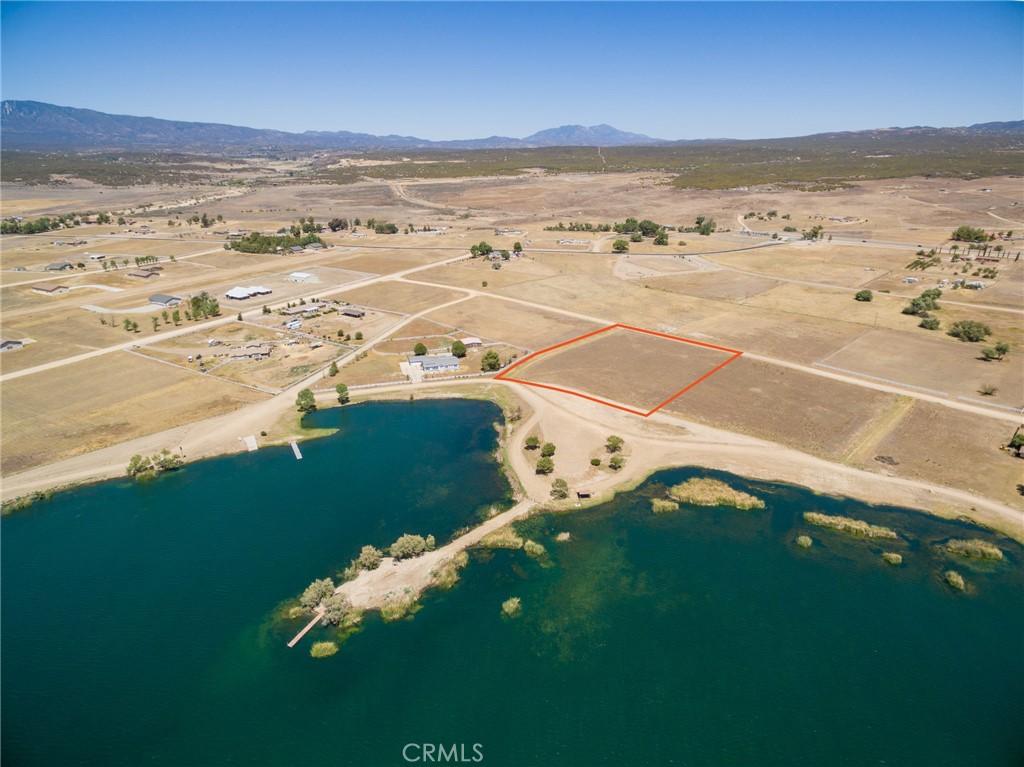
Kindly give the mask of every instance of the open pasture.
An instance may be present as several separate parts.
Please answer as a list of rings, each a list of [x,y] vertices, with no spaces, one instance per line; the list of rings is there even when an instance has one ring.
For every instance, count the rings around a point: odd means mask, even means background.
[[[543,350],[501,374],[500,378],[557,390],[568,390],[640,415],[649,415],[671,400],[698,385],[714,386],[710,376],[740,356],[737,350],[717,348],[628,327],[614,326],[554,349]]]
[[[346,302],[353,304],[409,314],[415,313],[460,297],[462,292],[412,283],[390,280],[344,292],[343,297]]]

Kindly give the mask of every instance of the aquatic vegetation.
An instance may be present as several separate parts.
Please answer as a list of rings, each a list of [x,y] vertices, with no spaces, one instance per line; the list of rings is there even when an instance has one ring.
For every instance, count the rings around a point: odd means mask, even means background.
[[[468,554],[464,551],[460,551],[453,557],[446,560],[431,571],[432,585],[442,589],[450,589],[459,579],[459,571],[468,564],[469,559]]]
[[[964,557],[975,558],[998,561],[1003,559],[1003,553],[1001,549],[986,541],[978,539],[952,539],[945,544],[943,548],[949,553]]]
[[[804,535],[797,536],[796,543],[800,548],[809,548],[813,545],[813,540],[810,536]]]
[[[523,538],[519,536],[511,525],[507,525],[491,532],[484,536],[480,541],[478,545],[485,548],[496,548],[519,549],[523,547],[524,542]]]
[[[966,591],[967,585],[965,579],[957,571],[949,570],[944,573],[944,580],[949,586],[962,592]]]
[[[2,514],[5,515],[28,508],[38,501],[49,500],[52,495],[51,491],[40,492],[36,491],[29,494],[17,497],[7,501],[2,504]]]
[[[517,597],[513,597],[506,600],[502,603],[502,611],[505,616],[512,617],[518,615],[521,611],[521,599]]]
[[[313,644],[310,650],[310,655],[315,658],[320,658],[329,657],[337,653],[339,649],[338,644],[332,641],[321,641]]]
[[[571,540],[571,534],[568,532],[561,532],[556,535],[555,540],[558,542],[567,542]]]
[[[543,545],[531,540],[526,540],[523,546],[523,548],[527,555],[534,558],[539,558],[545,556],[547,553],[546,549]]]
[[[386,598],[380,608],[380,614],[382,619],[386,622],[393,622],[399,620],[408,614],[415,613],[419,608],[415,595],[408,592],[401,595],[391,595]]]
[[[709,478],[693,478],[669,489],[669,494],[672,499],[681,502],[699,506],[730,506],[744,510],[765,508],[764,501],[754,496],[732,488],[724,482]]]
[[[804,512],[803,517],[804,521],[810,524],[864,537],[875,538],[895,539],[899,537],[894,530],[882,526],[872,525],[864,521],[842,516],[827,515],[819,512]]]
[[[894,566],[902,564],[903,558],[901,554],[893,552],[882,552],[882,559],[887,563]]]
[[[675,511],[679,510],[679,505],[677,502],[666,499],[656,498],[651,500],[651,505],[653,513],[663,513]]]

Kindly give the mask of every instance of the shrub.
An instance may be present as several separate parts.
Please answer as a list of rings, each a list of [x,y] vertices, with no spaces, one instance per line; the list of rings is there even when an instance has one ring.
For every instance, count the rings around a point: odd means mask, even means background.
[[[1004,555],[1001,549],[986,541],[978,539],[952,539],[946,543],[944,547],[948,552],[959,556],[991,560],[1002,560]]]
[[[556,499],[564,499],[568,497],[569,493],[567,482],[563,478],[558,478],[553,481],[550,493],[551,496]]]
[[[541,456],[546,457],[550,457],[554,455],[556,451],[556,447],[553,443],[547,442],[541,448]]]
[[[410,534],[404,534],[391,545],[389,550],[392,557],[399,560],[419,555],[423,553],[427,550],[427,541],[422,536]]]
[[[611,453],[615,453],[621,450],[624,443],[624,440],[620,437],[612,435],[607,438],[606,447],[607,452]]]
[[[869,302],[873,300],[873,294],[871,290],[859,290],[855,295],[855,300],[862,302]]]
[[[967,585],[961,574],[953,570],[949,570],[944,573],[944,581],[951,587],[962,592],[966,591]]]
[[[525,439],[524,448],[528,450],[533,450],[539,448],[540,444],[540,439],[536,436],[530,436]]]
[[[796,540],[797,545],[802,548],[809,548],[813,545],[813,540],[810,536],[804,535],[799,535]]]
[[[676,511],[680,508],[677,502],[665,499],[656,498],[651,500],[651,505],[653,513],[664,513]]]
[[[978,342],[984,340],[992,331],[988,326],[978,321],[970,320],[960,320],[952,324],[947,332],[951,336],[966,342]]]
[[[523,546],[523,548],[527,555],[533,558],[539,558],[545,556],[547,552],[544,546],[531,540],[526,540]]]
[[[519,615],[521,611],[521,599],[517,597],[513,597],[506,600],[502,603],[502,611],[505,616],[512,617]]]
[[[313,644],[310,651],[310,655],[314,658],[322,658],[331,656],[337,653],[339,649],[337,643],[330,641],[321,641]]]
[[[736,490],[725,483],[711,478],[693,478],[669,489],[669,494],[674,500],[700,506],[715,506],[724,505],[744,509],[764,508],[766,504],[762,500],[752,495]]]
[[[361,569],[373,570],[380,566],[384,553],[372,546],[368,545],[362,547],[359,557],[356,561]]]
[[[879,538],[894,539],[898,537],[894,530],[881,526],[872,525],[864,521],[842,516],[836,516],[828,515],[817,512],[805,512],[803,515],[804,521],[810,524],[870,538]]]
[[[998,387],[990,383],[986,383],[981,385],[978,390],[981,395],[986,396],[994,396],[998,391]]]
[[[535,470],[537,474],[550,474],[554,469],[554,461],[549,457],[541,457],[537,462]]]
[[[927,318],[923,318],[919,324],[919,327],[929,330],[937,330],[940,326],[941,322],[938,318],[928,317]]]
[[[434,586],[443,589],[448,589],[455,585],[459,578],[459,571],[467,565],[469,560],[468,554],[464,551],[460,551],[453,557],[444,561],[431,572],[431,581]]]
[[[596,467],[601,465],[601,458],[597,457],[595,457],[590,460],[591,465]]]
[[[386,622],[394,622],[404,617],[411,612],[415,612],[416,600],[414,595],[408,593],[400,596],[393,595],[385,599],[380,608],[380,614],[382,619]]]

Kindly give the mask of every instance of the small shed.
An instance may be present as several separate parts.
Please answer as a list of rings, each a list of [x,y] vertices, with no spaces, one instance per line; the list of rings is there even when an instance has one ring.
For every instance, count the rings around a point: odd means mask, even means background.
[[[5,351],[18,349],[24,347],[24,342],[20,340],[8,339],[0,339],[0,352]]]
[[[466,348],[482,347],[482,342],[480,338],[474,337],[467,337],[460,339]]]
[[[149,303],[166,308],[177,306],[182,302],[180,297],[157,293],[159,294],[154,294],[149,297]]]
[[[297,271],[288,275],[289,280],[296,283],[309,283],[318,281],[316,275],[307,272]]]
[[[363,318],[365,315],[365,310],[361,309],[357,307],[348,306],[341,309],[341,315],[357,318]]]
[[[578,499],[589,499],[593,496],[591,490],[587,489],[577,489],[577,495]]]
[[[73,265],[68,262],[55,262],[45,266],[44,269],[46,271],[62,271],[69,270],[73,269]]]

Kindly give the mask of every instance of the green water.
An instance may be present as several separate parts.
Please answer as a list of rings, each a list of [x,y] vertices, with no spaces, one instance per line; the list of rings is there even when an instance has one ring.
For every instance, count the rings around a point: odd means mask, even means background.
[[[654,516],[647,497],[699,471],[663,471],[635,491],[593,510],[528,519],[523,532],[546,545],[550,556],[537,562],[521,552],[477,552],[454,590],[430,593],[413,619],[387,625],[373,618],[330,659],[310,659],[309,643],[333,634],[319,628],[294,651],[284,647],[299,623],[276,619],[275,608],[314,578],[340,570],[364,543],[386,544],[403,532],[433,533],[442,541],[508,493],[494,461],[496,407],[478,402],[448,401],[367,405],[315,414],[317,425],[339,425],[338,436],[303,444],[301,462],[287,448],[212,460],[147,484],[111,482],[62,495],[2,521],[2,757],[4,765],[404,765],[405,744],[464,744],[467,760],[480,743],[485,765],[1011,765],[1024,759],[1024,582],[1021,547],[964,525],[712,473],[767,500],[766,511],[694,510]],[[809,528],[816,545],[805,551],[794,546],[802,510],[841,512],[897,527],[908,541],[889,547],[906,555],[899,569],[881,564],[879,545]],[[974,591],[954,594],[940,580],[952,563],[934,544],[966,533],[997,541],[1009,556],[999,564],[955,562]],[[522,616],[505,619],[500,603],[512,595],[522,598]],[[561,530],[572,534],[570,543],[553,541]]]

